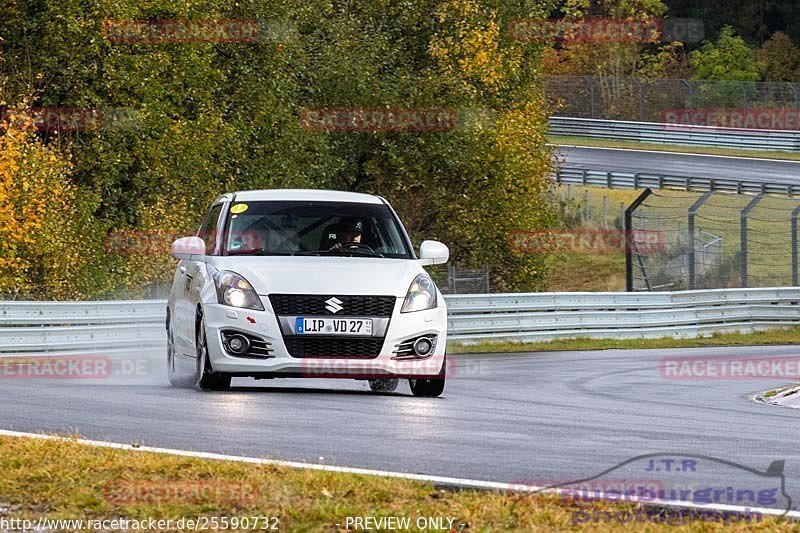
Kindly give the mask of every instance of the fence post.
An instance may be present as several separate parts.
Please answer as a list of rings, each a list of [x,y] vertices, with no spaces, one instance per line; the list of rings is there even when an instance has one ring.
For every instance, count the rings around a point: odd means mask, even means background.
[[[747,260],[748,256],[747,225],[747,217],[752,210],[766,195],[762,193],[752,199],[741,213],[740,216],[740,238],[741,260],[741,282],[742,288],[748,288],[748,283]]]
[[[694,93],[694,86],[689,81],[684,79],[685,80],[681,80],[685,86],[689,89],[689,92],[687,100],[687,106],[689,109],[693,109],[694,107],[693,97]]]
[[[639,78],[633,76],[632,80],[633,79],[636,84],[638,88],[638,93],[639,99],[638,97],[639,109],[639,122],[645,122],[644,111],[643,86]]]
[[[798,273],[798,218],[800,215],[800,206],[799,206],[793,210],[791,216],[791,242],[792,264],[792,286],[800,286]]]
[[[746,87],[743,82],[737,82],[740,87],[742,91],[742,111],[745,113],[748,107],[747,102],[747,92]]]
[[[590,118],[594,119],[596,114],[595,93],[594,78],[589,76],[584,76],[584,78],[587,82],[589,86],[590,92]]]
[[[451,294],[456,294],[456,275],[455,266],[456,265],[452,264],[448,266],[448,283]]]
[[[792,82],[788,82],[787,84],[792,91],[794,95],[795,103],[795,107],[799,112],[800,110],[800,91],[799,93],[797,87],[794,82],[793,84]]]
[[[584,202],[583,209],[583,223],[586,224],[588,223],[590,216],[589,203],[588,188],[584,191],[583,204]]]
[[[602,201],[602,225],[603,229],[608,229],[607,212],[607,196],[603,194]]]
[[[689,282],[689,289],[693,291],[696,287],[695,251],[695,216],[702,205],[714,194],[712,190],[704,194],[701,198],[697,200],[689,210],[688,215],[688,226],[689,248],[688,254]]]
[[[632,242],[632,216],[635,211],[650,195],[652,192],[649,188],[644,190],[624,212],[624,219],[623,234],[625,242],[626,270],[626,288],[629,293],[634,291],[633,277]]]
[[[626,207],[624,202],[620,202],[620,210],[622,229],[624,231],[627,229],[625,225],[626,224],[625,217]]]

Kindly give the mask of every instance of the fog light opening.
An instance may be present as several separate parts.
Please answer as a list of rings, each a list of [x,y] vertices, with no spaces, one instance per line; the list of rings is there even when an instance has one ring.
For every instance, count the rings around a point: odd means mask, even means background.
[[[429,338],[425,337],[421,337],[414,342],[413,347],[414,353],[419,356],[424,356],[429,354],[432,350],[433,346],[432,342]]]
[[[243,335],[236,334],[229,337],[227,342],[227,346],[230,351],[235,354],[244,354],[248,352],[250,348],[250,343],[248,339]]]

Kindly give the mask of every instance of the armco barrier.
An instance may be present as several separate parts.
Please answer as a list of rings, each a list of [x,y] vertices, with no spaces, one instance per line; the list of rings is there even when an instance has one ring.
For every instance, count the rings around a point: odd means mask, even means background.
[[[653,338],[667,336],[695,337],[716,332],[740,331],[745,332],[774,327],[800,325],[800,288],[758,288],[646,293],[545,293],[448,296],[449,339],[467,342],[477,342],[491,340],[526,342],[562,338]]]
[[[0,353],[105,353],[112,351],[140,348],[149,348],[165,345],[165,301],[139,301],[89,302],[0,302]]]
[[[469,343],[495,340],[524,342],[562,338],[651,338],[667,336],[693,337],[718,332],[738,331],[745,332],[776,327],[788,327],[800,324],[800,288],[782,288],[729,289],[646,293],[553,293],[454,295],[446,296],[449,312],[449,339]],[[105,353],[122,350],[149,349],[165,346],[165,301],[125,301],[121,302],[0,302],[0,354],[43,353]]]
[[[730,179],[706,178],[645,173],[639,173],[597,170],[568,167],[561,167],[552,175],[554,181],[564,184],[624,189],[669,189],[699,192],[727,192],[741,194],[767,194],[786,195],[790,196],[800,194],[800,184],[776,183],[765,181],[753,181]]]
[[[660,123],[636,122],[560,117],[550,117],[550,133],[554,135],[589,137],[651,143],[761,150],[796,152],[800,151],[800,132],[788,130],[758,130],[701,126],[675,125]]]

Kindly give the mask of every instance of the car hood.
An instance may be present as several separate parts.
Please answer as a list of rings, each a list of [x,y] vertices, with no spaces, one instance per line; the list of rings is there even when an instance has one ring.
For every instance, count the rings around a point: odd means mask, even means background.
[[[350,295],[391,295],[404,298],[411,283],[418,274],[425,272],[418,260],[342,257],[282,257],[246,257],[216,257],[208,264],[216,269],[236,272],[249,281],[260,296],[274,293]]]

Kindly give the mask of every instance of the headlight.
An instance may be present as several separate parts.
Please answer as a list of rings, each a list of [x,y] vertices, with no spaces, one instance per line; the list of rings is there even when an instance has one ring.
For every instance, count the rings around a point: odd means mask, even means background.
[[[219,271],[214,274],[214,279],[219,303],[234,307],[263,311],[264,308],[258,296],[250,283],[241,276],[233,272],[227,271]]]
[[[400,312],[406,313],[430,309],[437,307],[437,292],[436,287],[431,278],[424,274],[420,274],[413,281],[409,289]]]

